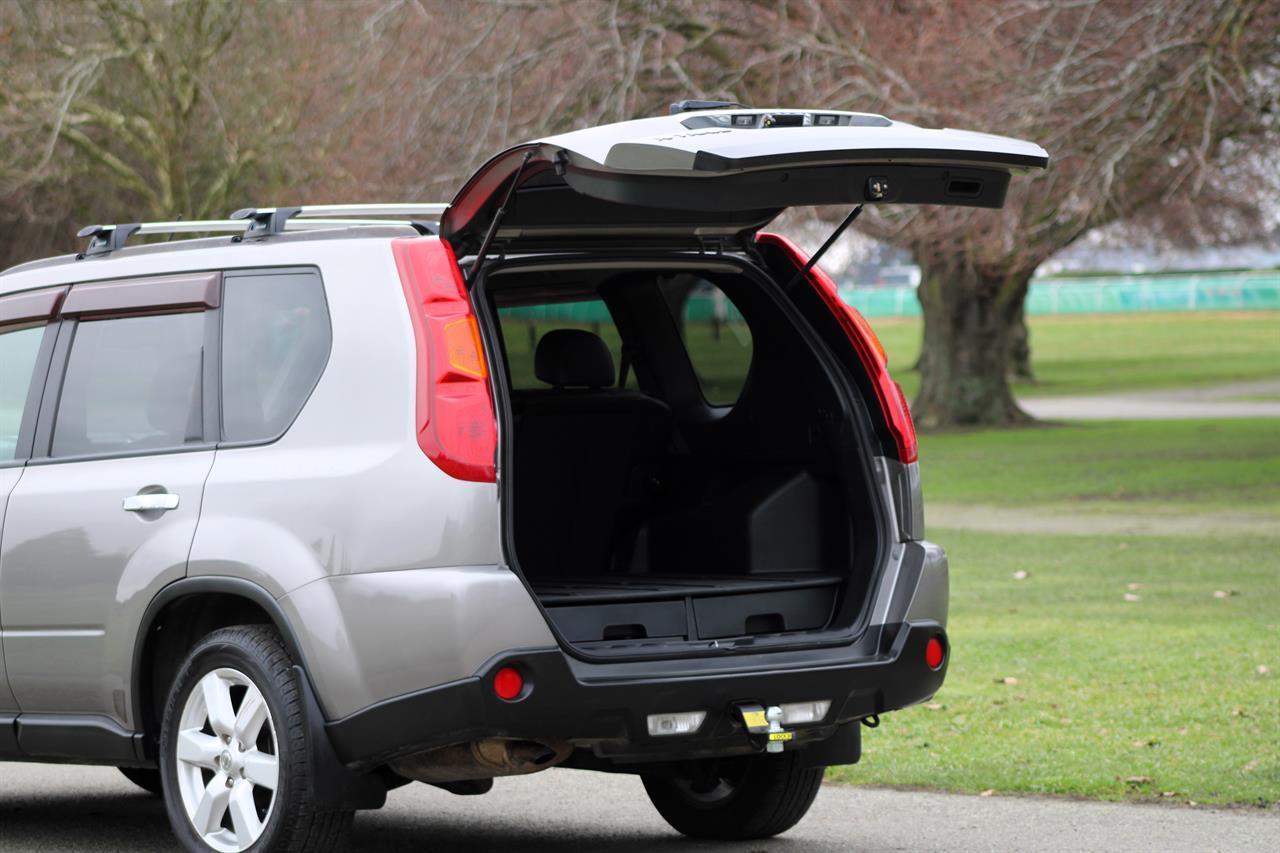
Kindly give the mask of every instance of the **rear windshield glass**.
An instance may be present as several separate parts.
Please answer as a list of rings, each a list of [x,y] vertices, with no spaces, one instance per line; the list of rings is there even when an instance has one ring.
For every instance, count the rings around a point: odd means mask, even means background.
[[[534,369],[534,354],[539,340],[548,332],[559,329],[578,329],[588,331],[600,337],[609,348],[616,374],[620,365],[621,353],[621,339],[606,304],[597,299],[498,308],[498,315],[506,354],[511,387],[517,391],[551,387],[536,377]]]

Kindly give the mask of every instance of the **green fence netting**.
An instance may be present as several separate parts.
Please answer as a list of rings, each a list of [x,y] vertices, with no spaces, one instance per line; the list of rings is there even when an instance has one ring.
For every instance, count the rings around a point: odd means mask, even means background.
[[[1141,275],[1045,279],[1032,281],[1026,305],[1027,313],[1040,315],[1156,311],[1235,310],[1280,310],[1280,270],[1176,275]],[[909,287],[879,288],[842,287],[840,295],[866,315],[874,317],[919,315],[921,311],[915,290]]]
[[[1155,311],[1234,310],[1280,310],[1280,271],[1202,273],[1179,275],[1138,275],[1043,279],[1032,282],[1027,302],[1027,313],[1039,315]],[[841,288],[841,296],[868,317],[918,316],[921,311],[914,287],[859,288],[846,286]],[[596,301],[533,306],[508,311],[513,318],[586,324],[609,321],[602,304]],[[728,300],[695,293],[689,300],[686,317],[694,321],[735,321],[741,317]]]

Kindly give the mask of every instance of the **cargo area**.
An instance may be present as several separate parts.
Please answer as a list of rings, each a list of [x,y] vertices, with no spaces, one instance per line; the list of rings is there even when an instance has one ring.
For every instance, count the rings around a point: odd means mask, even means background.
[[[804,322],[762,275],[724,263],[701,269],[580,269],[536,265],[497,268],[484,285],[502,364],[504,427],[504,490],[509,559],[535,593],[565,642],[596,651],[817,632],[853,623],[861,609],[879,546],[862,438],[849,402],[854,391],[803,330]]]

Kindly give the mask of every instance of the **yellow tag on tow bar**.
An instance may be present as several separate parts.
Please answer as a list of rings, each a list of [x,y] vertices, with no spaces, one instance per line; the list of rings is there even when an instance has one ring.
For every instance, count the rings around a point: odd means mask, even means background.
[[[794,733],[789,731],[780,731],[778,732],[770,732],[768,735],[768,740],[772,742],[788,742],[794,740]]]
[[[749,710],[744,708],[741,713],[744,723],[749,731],[762,733],[767,730],[769,726],[764,709]]]

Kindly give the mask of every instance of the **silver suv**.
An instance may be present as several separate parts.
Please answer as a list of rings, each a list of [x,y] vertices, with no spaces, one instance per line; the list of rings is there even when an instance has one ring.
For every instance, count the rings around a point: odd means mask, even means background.
[[[867,324],[793,242],[760,229],[791,205],[852,204],[902,203],[1000,207],[1011,175],[1047,164],[1038,145],[983,134],[921,129],[869,114],[682,104],[671,115],[578,131],[514,147],[486,163],[448,204],[246,209],[229,220],[90,226],[84,253],[22,265],[0,274],[0,758],[113,765],[164,800],[177,837],[188,850],[324,850],[340,842],[355,810],[380,807],[389,789],[416,779],[463,795],[488,792],[496,777],[567,767],[640,775],[657,810],[679,832],[705,839],[761,839],[794,826],[813,802],[825,767],[859,760],[861,724],[934,695],[948,666],[946,555],[924,539],[915,436],[905,401]],[[127,247],[134,234],[216,235]]]

